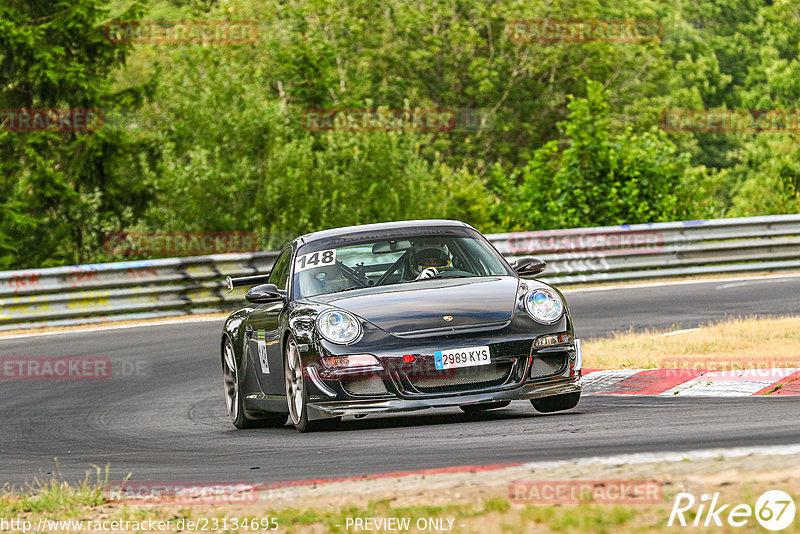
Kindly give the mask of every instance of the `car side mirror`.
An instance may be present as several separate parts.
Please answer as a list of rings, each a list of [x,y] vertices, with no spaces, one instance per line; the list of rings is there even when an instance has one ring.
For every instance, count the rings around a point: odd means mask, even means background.
[[[523,257],[517,259],[512,265],[515,272],[521,276],[532,276],[543,272],[546,268],[546,262],[540,258],[530,257]]]
[[[267,283],[255,286],[248,290],[245,296],[245,299],[250,302],[257,303],[262,303],[275,302],[285,300],[286,296],[286,292],[280,289],[274,284]]]

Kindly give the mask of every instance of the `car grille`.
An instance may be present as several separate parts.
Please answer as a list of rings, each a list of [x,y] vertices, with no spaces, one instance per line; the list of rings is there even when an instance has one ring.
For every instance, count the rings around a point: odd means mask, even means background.
[[[379,376],[375,375],[376,376],[370,376],[351,379],[345,379],[341,380],[341,383],[346,392],[352,395],[377,395],[386,394],[387,390],[383,381]]]
[[[497,364],[445,370],[434,373],[415,374],[411,373],[407,375],[409,382],[418,390],[425,393],[437,391],[457,391],[461,389],[473,389],[477,387],[496,385],[503,383],[508,376],[512,363]]]
[[[568,362],[568,354],[564,352],[535,355],[531,365],[530,378],[545,378],[562,374],[565,370]]]

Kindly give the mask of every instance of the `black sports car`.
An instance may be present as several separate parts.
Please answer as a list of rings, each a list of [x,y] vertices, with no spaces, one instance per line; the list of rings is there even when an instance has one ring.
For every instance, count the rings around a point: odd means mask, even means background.
[[[520,258],[512,267],[476,229],[459,221],[429,220],[375,224],[327,230],[298,237],[278,255],[270,274],[228,279],[228,288],[254,284],[245,297],[252,304],[229,315],[220,340],[227,409],[236,428],[285,425],[287,414],[299,432],[312,430],[324,420],[343,416],[457,406],[469,413],[507,406],[511,400],[529,399],[536,410],[547,413],[576,407],[582,391],[580,340],[574,339],[572,321],[563,297],[557,289],[539,281],[520,279],[543,271],[546,263],[535,258]]]

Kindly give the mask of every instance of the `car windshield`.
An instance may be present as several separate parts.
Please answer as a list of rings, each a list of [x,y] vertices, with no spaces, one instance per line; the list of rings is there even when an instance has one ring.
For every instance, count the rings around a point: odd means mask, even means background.
[[[342,246],[321,248],[314,243],[299,248],[294,263],[294,286],[296,299],[368,287],[383,286],[424,281],[436,278],[478,277],[508,275],[512,273],[497,252],[478,237],[454,236],[428,236],[410,236],[394,239],[376,238]]]

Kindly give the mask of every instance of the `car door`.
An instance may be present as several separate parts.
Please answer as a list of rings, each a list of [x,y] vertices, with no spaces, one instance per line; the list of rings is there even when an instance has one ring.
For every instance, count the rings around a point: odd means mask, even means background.
[[[280,345],[281,337],[281,315],[288,307],[288,301],[284,301],[261,304],[251,315],[246,329],[248,334],[247,350],[248,362],[254,370],[263,393],[267,395],[285,395],[285,388],[283,374],[282,349]],[[288,284],[293,252],[291,247],[287,247],[281,253],[273,266],[268,282],[274,284],[279,288],[288,291]]]

